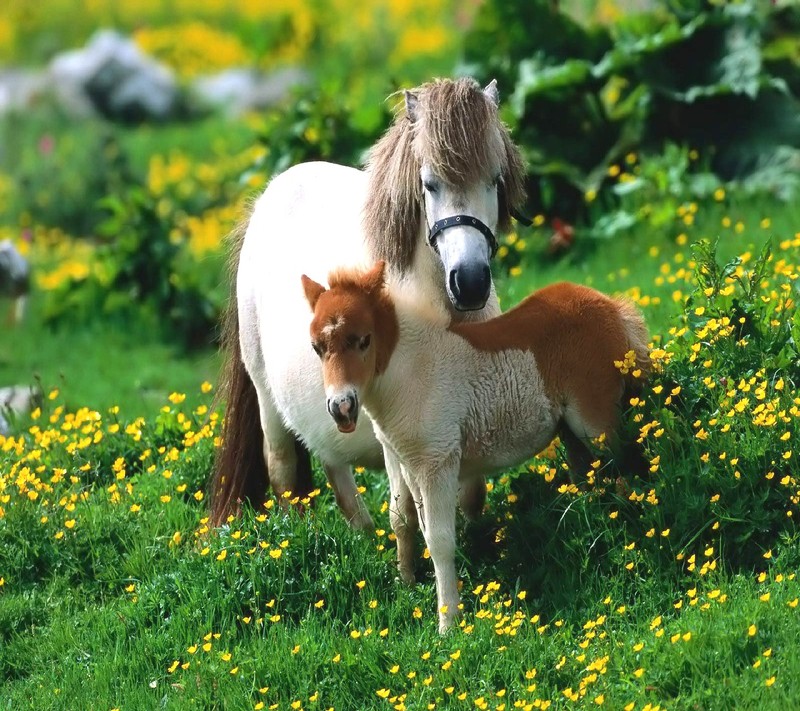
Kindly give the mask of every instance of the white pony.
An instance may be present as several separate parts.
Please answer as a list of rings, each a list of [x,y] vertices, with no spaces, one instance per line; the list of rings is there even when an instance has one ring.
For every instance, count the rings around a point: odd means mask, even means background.
[[[457,617],[459,601],[455,568],[455,513],[458,487],[522,462],[543,449],[560,432],[575,474],[586,474],[592,459],[587,440],[603,435],[613,441],[624,396],[635,391],[649,370],[648,335],[643,319],[630,302],[610,298],[588,287],[567,283],[554,284],[535,292],[513,309],[496,318],[481,322],[451,324],[449,314],[441,308],[406,303],[384,289],[384,263],[366,272],[338,272],[329,276],[330,289],[304,276],[301,281],[314,316],[310,329],[310,339],[322,362],[328,411],[342,433],[353,432],[361,402],[383,447],[391,491],[390,520],[397,538],[399,571],[404,581],[413,582],[413,538],[417,519],[421,525],[435,569],[440,631],[446,631]]]
[[[421,303],[438,303],[457,319],[484,319],[500,313],[488,265],[496,247],[495,230],[508,228],[511,214],[524,198],[522,161],[497,113],[498,95],[494,81],[483,90],[473,79],[437,80],[405,93],[405,108],[371,152],[366,171],[325,163],[300,164],[275,178],[257,201],[248,224],[235,241],[231,262],[235,275],[235,297],[226,319],[224,340],[229,352],[227,374],[221,392],[227,402],[223,438],[211,484],[211,521],[222,525],[246,498],[258,506],[270,481],[277,495],[290,491],[301,497],[311,489],[309,450],[319,456],[345,517],[356,527],[373,528],[372,520],[358,494],[350,466],[383,467],[382,451],[368,422],[351,435],[342,434],[318,403],[325,400],[320,363],[308,344],[309,311],[299,280],[304,273],[323,283],[333,268],[371,265],[380,258],[388,263],[387,282],[399,285]],[[463,492],[462,503],[467,513],[478,514],[486,491],[482,482],[475,490]]]

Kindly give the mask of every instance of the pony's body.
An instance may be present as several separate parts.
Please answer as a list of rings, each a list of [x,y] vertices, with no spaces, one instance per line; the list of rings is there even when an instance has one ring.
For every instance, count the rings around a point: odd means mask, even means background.
[[[454,563],[456,498],[459,490],[479,476],[519,464],[542,450],[561,431],[572,467],[585,474],[590,460],[586,441],[603,435],[613,439],[625,390],[636,384],[633,374],[623,375],[615,364],[633,351],[636,371],[645,374],[648,367],[647,332],[640,315],[628,302],[612,299],[584,286],[562,283],[543,288],[506,314],[482,323],[451,323],[446,312],[403,302],[381,290],[383,266],[362,275],[333,275],[330,291],[304,278],[305,295],[315,312],[310,334],[321,355],[329,400],[341,401],[346,392],[353,404],[342,413],[328,407],[345,432],[350,418],[357,417],[357,402],[362,401],[383,447],[394,505],[390,517],[398,539],[398,561],[402,578],[413,581],[413,502],[419,507],[419,517],[436,571],[441,630],[450,626],[457,612],[458,597]],[[347,334],[345,341],[366,338],[365,367],[347,382],[340,375],[346,354],[335,337],[337,330]],[[370,362],[369,348],[375,349],[375,363]]]
[[[383,466],[382,450],[369,425],[344,436],[319,406],[325,392],[318,360],[308,345],[308,310],[299,281],[303,272],[322,282],[337,267],[356,268],[385,259],[389,284],[402,287],[412,301],[436,304],[457,319],[485,319],[500,312],[488,269],[493,247],[486,233],[465,225],[452,226],[427,245],[430,224],[461,212],[472,216],[491,231],[508,226],[510,209],[522,200],[522,163],[497,113],[497,91],[493,83],[483,91],[473,80],[439,80],[406,94],[406,109],[372,151],[366,172],[326,163],[301,164],[274,178],[256,203],[248,225],[234,246],[235,301],[227,319],[225,338],[230,353],[224,391],[227,401],[223,440],[212,482],[212,524],[219,525],[236,512],[245,497],[257,504],[269,482],[279,495],[289,491],[302,495],[310,489],[310,470],[304,483],[296,478],[309,453],[297,443],[296,437],[321,460],[345,516],[357,527],[372,528],[372,519],[358,496],[350,465]]]
[[[332,265],[360,265],[368,263],[369,258],[361,230],[361,211],[366,193],[367,177],[362,171],[327,163],[308,163],[295,166],[276,178],[256,204],[242,248],[237,280],[240,336],[243,344],[242,357],[252,379],[270,393],[276,407],[289,427],[302,435],[307,446],[330,465],[382,466],[382,451],[369,428],[362,428],[350,438],[339,434],[328,416],[316,406],[324,389],[317,357],[307,344],[308,310],[300,285],[299,274],[306,273],[324,281]],[[313,209],[309,209],[309,196],[313,196]]]

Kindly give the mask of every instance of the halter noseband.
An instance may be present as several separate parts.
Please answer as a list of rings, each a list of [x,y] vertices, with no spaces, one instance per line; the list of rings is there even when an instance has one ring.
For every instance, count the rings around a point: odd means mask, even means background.
[[[428,243],[438,254],[438,247],[436,243],[436,239],[440,233],[449,228],[453,227],[462,226],[473,227],[479,231],[486,239],[490,248],[490,258],[494,257],[498,248],[498,244],[496,238],[491,229],[477,218],[467,215],[456,215],[436,221],[431,227],[428,237]]]

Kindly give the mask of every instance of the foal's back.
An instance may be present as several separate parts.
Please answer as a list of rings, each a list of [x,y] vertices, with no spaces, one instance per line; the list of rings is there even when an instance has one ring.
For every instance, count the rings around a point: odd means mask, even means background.
[[[587,434],[593,436],[613,430],[624,387],[628,383],[614,363],[623,360],[626,353],[633,350],[638,368],[646,374],[648,364],[647,347],[648,335],[643,320],[633,305],[626,300],[611,298],[591,288],[563,281],[546,287],[530,295],[517,306],[500,316],[485,322],[451,324],[450,330],[464,338],[479,351],[494,352],[509,350],[529,351],[533,354],[547,395],[556,407],[563,408],[565,416],[578,413]]]

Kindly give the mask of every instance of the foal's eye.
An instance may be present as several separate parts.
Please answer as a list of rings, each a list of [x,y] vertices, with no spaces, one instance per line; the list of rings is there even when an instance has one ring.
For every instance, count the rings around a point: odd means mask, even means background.
[[[370,346],[371,340],[371,336],[372,335],[368,334],[361,338],[359,344],[359,350],[364,351]]]
[[[315,353],[320,357],[321,357],[323,353],[323,349],[322,348],[318,343],[314,342],[311,343],[312,347]]]
[[[423,186],[426,191],[432,194],[436,193],[438,188],[436,184],[430,181],[423,181]]]

